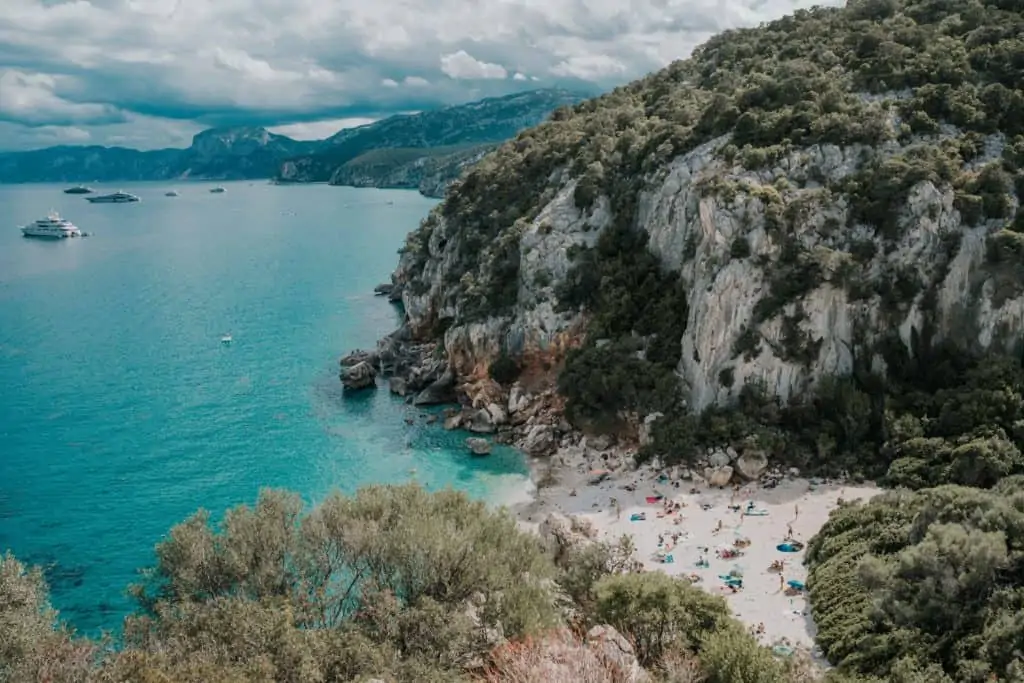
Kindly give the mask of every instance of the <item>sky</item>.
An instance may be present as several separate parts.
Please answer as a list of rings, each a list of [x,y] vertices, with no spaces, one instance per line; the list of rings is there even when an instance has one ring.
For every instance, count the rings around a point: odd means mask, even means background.
[[[147,149],[188,146],[194,133],[213,126],[258,125],[300,139],[316,139],[387,116],[543,87],[610,89],[686,56],[710,36],[729,28],[752,26],[816,3],[805,0],[403,0],[0,0],[0,150],[30,149],[60,144],[105,144]]]

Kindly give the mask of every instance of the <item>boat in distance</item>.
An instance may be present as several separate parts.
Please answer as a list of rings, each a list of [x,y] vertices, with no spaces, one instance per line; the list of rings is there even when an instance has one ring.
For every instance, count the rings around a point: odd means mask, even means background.
[[[83,236],[82,231],[71,222],[63,218],[55,211],[51,210],[46,218],[40,219],[31,224],[22,227],[23,236],[44,238],[59,239]]]
[[[141,201],[139,197],[135,195],[121,191],[110,194],[84,198],[91,203],[123,203],[136,202]]]
[[[165,196],[170,197],[175,197],[179,196],[179,193],[175,190],[166,191]]]
[[[78,185],[73,187],[68,188],[63,191],[66,194],[90,194],[94,191],[90,188],[82,185]]]
[[[210,193],[222,193],[227,192],[225,188],[221,186],[217,186],[209,190]]]

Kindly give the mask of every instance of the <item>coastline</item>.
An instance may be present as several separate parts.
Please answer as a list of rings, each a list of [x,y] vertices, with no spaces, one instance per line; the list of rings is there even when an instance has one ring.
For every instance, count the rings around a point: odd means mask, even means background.
[[[762,644],[781,648],[779,652],[805,652],[820,666],[828,666],[813,641],[816,633],[805,591],[790,589],[789,581],[805,582],[804,550],[785,552],[777,550],[792,529],[792,538],[805,545],[842,501],[867,500],[882,491],[875,485],[834,482],[788,475],[776,482],[753,481],[741,486],[714,487],[683,466],[658,469],[646,463],[634,469],[629,449],[590,450],[584,445],[564,447],[548,458],[527,456],[535,489],[533,499],[508,508],[522,528],[541,533],[560,519],[577,519],[592,530],[590,540],[613,542],[630,535],[635,548],[634,558],[645,571],[661,571],[676,577],[699,577],[696,585],[727,600],[735,616],[755,633]],[[749,541],[736,558],[718,557],[720,549],[735,548],[735,540]],[[722,579],[730,574],[742,574],[742,588],[733,592]],[[784,563],[782,571],[769,570],[775,560]],[[680,505],[676,512],[666,512],[666,503]],[[752,500],[756,515],[743,513]],[[663,497],[650,503],[647,496]],[[702,557],[708,565],[697,566]],[[644,520],[631,521],[639,514]]]

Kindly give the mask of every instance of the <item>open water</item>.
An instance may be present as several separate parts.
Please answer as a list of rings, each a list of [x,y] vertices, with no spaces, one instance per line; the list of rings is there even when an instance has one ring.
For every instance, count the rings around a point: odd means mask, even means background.
[[[473,458],[462,444],[463,436],[426,424],[423,413],[381,390],[355,398],[343,398],[337,375],[337,357],[355,347],[369,348],[399,322],[398,310],[371,293],[374,285],[388,280],[404,237],[435,203],[413,192],[240,182],[226,184],[226,194],[210,194],[211,183],[179,183],[180,197],[164,197],[168,183],[93,187],[104,194],[121,188],[143,198],[137,204],[93,204],[48,185],[0,186],[0,549],[46,569],[54,604],[79,631],[116,630],[133,605],[124,592],[141,567],[152,564],[154,546],[171,526],[202,506],[216,514],[233,505],[253,502],[262,486],[296,490],[311,504],[335,487],[347,492],[368,483],[416,480],[430,488],[452,486],[497,503],[525,493],[527,467],[518,453],[497,446],[489,458]],[[42,217],[51,207],[93,235],[82,239],[45,241],[23,238],[17,227]]]

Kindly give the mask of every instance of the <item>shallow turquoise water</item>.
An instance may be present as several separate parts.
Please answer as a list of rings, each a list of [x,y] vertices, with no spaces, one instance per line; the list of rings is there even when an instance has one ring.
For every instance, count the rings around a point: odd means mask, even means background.
[[[123,590],[153,558],[153,546],[171,526],[201,506],[215,512],[255,498],[260,487],[288,487],[312,503],[334,487],[349,491],[364,483],[418,480],[431,489],[451,485],[492,501],[524,490],[526,465],[516,453],[500,448],[483,460],[467,455],[460,435],[426,425],[422,413],[382,391],[344,401],[337,377],[337,357],[348,349],[371,346],[398,323],[397,310],[372,294],[373,285],[387,280],[403,238],[434,203],[412,192],[232,183],[224,195],[209,194],[210,184],[178,184],[181,197],[166,198],[164,184],[124,185],[144,201],[128,205],[93,205],[54,186],[0,186],[0,503],[0,547],[29,562],[46,565],[55,605],[79,630],[116,629],[131,606]],[[41,217],[53,207],[94,236],[50,243],[22,238],[16,227]],[[234,344],[221,345],[221,335],[231,332]]]

